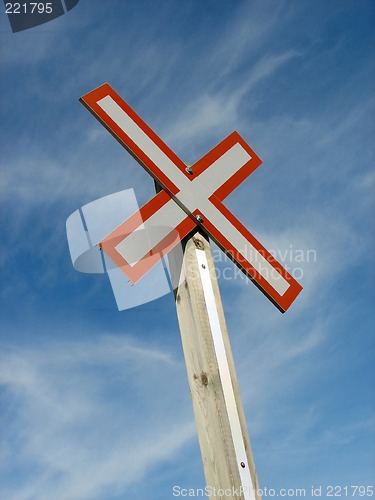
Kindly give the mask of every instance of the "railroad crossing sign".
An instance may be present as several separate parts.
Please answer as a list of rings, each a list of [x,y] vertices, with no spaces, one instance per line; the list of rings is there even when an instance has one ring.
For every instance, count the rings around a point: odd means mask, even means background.
[[[189,167],[171,150],[107,83],[81,97],[81,101],[91,112],[164,189],[156,195],[135,214],[124,222],[99,243],[108,256],[117,264],[133,283],[143,276],[156,262],[197,226],[201,227],[226,254],[282,312],[286,311],[302,289],[300,285],[221,202],[228,195],[261,164],[261,160],[236,131],[231,134],[193,165]],[[140,238],[138,230],[141,226],[147,230],[148,238]]]

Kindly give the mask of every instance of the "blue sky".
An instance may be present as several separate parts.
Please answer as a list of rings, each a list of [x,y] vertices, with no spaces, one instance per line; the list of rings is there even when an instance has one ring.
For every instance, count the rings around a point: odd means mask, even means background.
[[[173,498],[172,487],[201,488],[205,485],[172,294],[125,312],[118,312],[107,277],[77,273],[72,266],[66,241],[65,221],[78,207],[121,189],[134,188],[141,205],[154,194],[152,180],[78,101],[80,96],[108,81],[186,163],[192,163],[236,129],[264,161],[261,167],[227,198],[226,205],[278,259],[299,273],[304,290],[284,316],[251,284],[240,278],[214,247],[219,273],[228,272],[219,282],[260,484],[268,488],[305,488],[309,499],[311,486],[374,484],[374,267],[373,207],[374,171],[374,2],[362,0],[217,1],[83,0],[66,15],[36,28],[13,34],[3,11],[0,16],[1,194],[2,267],[1,302],[1,475],[1,498],[20,500],[100,500]]]

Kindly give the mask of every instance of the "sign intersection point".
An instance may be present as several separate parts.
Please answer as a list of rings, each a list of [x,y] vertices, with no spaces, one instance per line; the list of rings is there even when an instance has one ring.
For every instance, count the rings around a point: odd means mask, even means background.
[[[197,226],[201,227],[228,256],[282,312],[286,311],[302,289],[300,285],[222,203],[224,199],[261,164],[261,160],[236,131],[231,134],[191,167],[187,166],[152,130],[107,83],[81,97],[81,101],[91,112],[164,189],[140,209],[142,224],[148,231],[150,239],[142,244],[136,234],[138,216],[132,216],[100,242],[100,246],[133,283],[140,278],[163,256]]]

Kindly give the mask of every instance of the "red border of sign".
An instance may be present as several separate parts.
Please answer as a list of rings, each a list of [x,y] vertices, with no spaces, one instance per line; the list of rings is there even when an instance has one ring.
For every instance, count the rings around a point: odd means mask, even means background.
[[[178,157],[107,83],[83,96],[80,100],[89,110],[126,149],[165,190],[159,193],[147,203],[135,214],[127,220],[100,242],[100,246],[123,272],[134,282],[141,278],[145,273],[183,238],[197,226],[202,227],[218,245],[245,273],[258,287],[282,312],[286,311],[303,288],[221,202],[261,164],[261,160],[237,132],[233,132],[192,166],[193,176],[186,173],[186,166]],[[148,254],[142,257],[133,267],[114,248],[129,234],[139,227],[140,219],[144,222],[174,197],[176,203],[180,205],[178,198],[179,189],[104,111],[98,104],[100,100],[109,95],[169,158],[184,175],[191,181],[195,179],[233,146],[239,142],[252,158],[211,195],[209,200],[229,221],[257,250],[290,285],[284,294],[280,295],[254,268],[229,242],[199,209],[190,214],[185,207],[181,207],[187,212],[186,218]],[[203,223],[197,223],[196,215],[203,215]]]
[[[248,177],[253,172],[261,165],[262,161],[241,136],[238,132],[234,131],[199,160],[192,166],[193,176],[191,176],[191,181],[197,177],[209,167],[232,147],[239,143],[250,156],[252,158],[247,162],[231,177],[213,193],[221,201],[226,197]]]
[[[146,222],[150,217],[167,203],[173,200],[166,191],[161,191],[147,203],[137,212],[118,227],[99,243],[100,246],[117,266],[122,270],[134,284],[141,278],[165,255],[173,248],[191,231],[196,227],[196,222],[188,216],[162,240],[147,254],[141,257],[135,265],[131,265],[116,249],[116,246],[130,234],[138,228],[142,222]]]
[[[265,248],[218,199],[213,196],[209,199],[216,207],[230,222],[253,246],[285,280],[289,283],[289,287],[283,295],[280,295],[270,284],[251,264],[224,236],[210,221],[201,210],[194,211],[195,216],[199,214],[203,216],[203,222],[199,224],[232,261],[239,267],[274,304],[277,307],[283,312],[287,310],[303,288],[278,261]]]
[[[179,190],[174,184],[155,164],[104,111],[98,104],[98,101],[107,96],[111,97],[129,116],[143,131],[170,159],[183,173],[183,174],[189,178],[189,174],[185,170],[186,166],[179,158],[155,133],[139,116],[117,93],[109,84],[106,83],[96,89],[81,97],[80,101],[84,104],[87,108],[105,127],[120,143],[146,170],[161,186],[169,192],[173,197]]]

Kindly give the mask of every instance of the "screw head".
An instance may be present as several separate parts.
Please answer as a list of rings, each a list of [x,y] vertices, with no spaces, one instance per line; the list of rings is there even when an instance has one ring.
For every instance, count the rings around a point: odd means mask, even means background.
[[[203,217],[201,215],[197,215],[196,218],[197,221],[201,223],[204,221]]]
[[[191,167],[189,166],[188,165],[185,169],[186,171],[189,175],[193,175],[193,171]]]
[[[200,240],[196,238],[193,238],[194,243],[197,248],[201,250],[204,249],[204,245],[203,241]]]
[[[244,462],[240,462],[241,467],[243,468],[247,467],[246,466]]]

